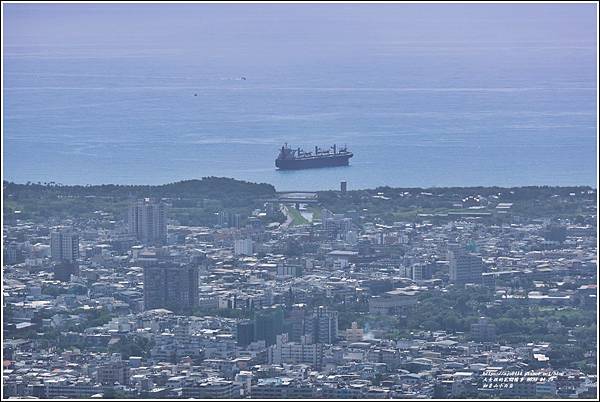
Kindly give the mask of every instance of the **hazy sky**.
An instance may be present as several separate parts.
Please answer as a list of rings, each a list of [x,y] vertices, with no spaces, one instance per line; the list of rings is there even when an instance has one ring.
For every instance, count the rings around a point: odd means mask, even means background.
[[[47,48],[93,45],[150,48],[170,47],[176,49],[209,51],[221,55],[238,52],[258,55],[274,51],[308,55],[329,52],[387,49],[403,45],[447,46],[452,45],[524,45],[531,43],[558,46],[595,46],[597,34],[595,4],[135,4],[4,4],[4,42],[9,52],[12,46],[37,45]]]

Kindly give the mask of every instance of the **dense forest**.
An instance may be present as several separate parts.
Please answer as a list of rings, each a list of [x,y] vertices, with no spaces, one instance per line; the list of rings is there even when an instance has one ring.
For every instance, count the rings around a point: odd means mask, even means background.
[[[188,225],[203,225],[211,223],[214,218],[214,214],[222,210],[247,216],[253,209],[261,207],[265,200],[274,197],[275,189],[272,185],[251,183],[227,178],[206,177],[199,180],[191,180],[154,186],[148,185],[80,185],[70,186],[51,183],[36,183],[19,184],[8,182],[3,183],[4,219],[8,222],[18,219],[31,219],[35,221],[48,219],[83,218],[92,217],[96,210],[111,213],[117,218],[123,216],[131,199],[149,197],[166,199],[170,205],[170,217]]]
[[[228,178],[214,177],[205,177],[200,180],[189,180],[160,185],[116,185],[112,184],[96,185],[63,185],[52,183],[32,183],[20,184],[4,181],[3,185],[5,194],[12,194],[16,197],[32,195],[37,196],[41,195],[71,197],[164,197],[170,198],[184,197],[199,197],[221,199],[231,198],[232,203],[240,196],[244,198],[252,197],[271,196],[275,193],[275,189],[272,185],[264,183],[258,184]]]
[[[113,213],[117,218],[123,214],[129,201],[134,198],[151,197],[167,199],[170,205],[170,217],[185,225],[204,225],[213,223],[216,212],[225,211],[248,216],[253,209],[262,207],[264,201],[276,197],[276,189],[271,184],[246,182],[228,178],[206,177],[199,180],[191,180],[159,185],[78,185],[70,186],[51,183],[34,183],[18,184],[4,181],[4,218],[8,223],[18,218],[35,220],[91,217],[95,210]],[[511,212],[532,218],[541,217],[572,217],[589,215],[587,208],[596,204],[597,191],[588,186],[560,187],[538,186],[507,188],[495,187],[407,188],[380,187],[372,189],[350,191],[343,193],[339,191],[318,191],[319,200],[322,206],[336,213],[343,213],[353,210],[372,221],[391,224],[395,221],[416,220],[419,214],[443,214],[468,211],[494,212],[493,218],[498,218],[495,207],[500,203],[512,203]]]
[[[496,207],[499,203],[512,203],[511,213],[531,218],[548,217],[575,217],[579,215],[589,215],[588,207],[596,205],[597,191],[588,186],[561,187],[537,186],[508,188],[496,187],[462,187],[440,188],[401,188],[379,187],[374,189],[349,191],[345,193],[338,191],[319,192],[319,199],[324,206],[336,213],[343,213],[353,210],[370,220],[390,224],[396,221],[415,220],[419,214],[443,214],[468,211],[479,212],[493,212],[492,218],[498,218]]]

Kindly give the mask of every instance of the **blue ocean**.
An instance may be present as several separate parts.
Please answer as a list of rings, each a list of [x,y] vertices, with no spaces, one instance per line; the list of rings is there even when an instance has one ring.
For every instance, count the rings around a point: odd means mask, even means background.
[[[75,184],[159,184],[213,175],[273,184],[277,190],[318,190],[338,188],[341,180],[347,181],[349,190],[382,186],[406,187],[558,185],[597,185],[597,121],[596,42],[537,40],[531,42],[470,40],[425,41],[413,38],[405,42],[370,41],[361,47],[344,42],[330,42],[326,51],[312,52],[294,41],[283,53],[279,47],[246,48],[243,41],[236,48],[232,39],[221,49],[207,51],[206,42],[155,46],[142,41],[139,47],[106,42],[101,45],[4,41],[4,118],[3,157],[5,181]],[[276,170],[274,161],[282,144],[308,149],[346,144],[354,154],[350,166],[286,172]],[[260,42],[260,38],[251,37],[253,45]]]

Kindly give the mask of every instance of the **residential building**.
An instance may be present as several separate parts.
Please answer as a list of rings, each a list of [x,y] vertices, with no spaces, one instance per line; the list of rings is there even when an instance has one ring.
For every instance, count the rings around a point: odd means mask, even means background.
[[[448,253],[449,267],[449,276],[450,282],[459,285],[463,285],[467,283],[482,284],[483,261],[481,256],[477,254],[468,252],[466,250],[458,249],[449,249]]]
[[[162,308],[174,311],[188,311],[198,306],[199,293],[198,282],[198,267],[187,265],[168,262],[159,262],[154,264],[144,267],[143,275],[144,279],[144,305],[146,310]]]
[[[305,335],[311,336],[314,343],[318,343],[333,344],[337,342],[338,334],[338,311],[333,311],[323,306],[319,306],[314,309],[312,315],[306,318],[305,323]]]
[[[236,239],[234,242],[234,254],[237,255],[244,255],[249,256],[253,254],[253,243],[251,239]]]
[[[164,203],[148,198],[137,200],[132,202],[129,207],[128,220],[129,232],[133,235],[140,241],[147,245],[162,245],[166,244],[167,236],[166,207]]]
[[[496,328],[489,318],[481,317],[477,323],[471,324],[470,331],[471,329],[471,336],[474,340],[483,341],[494,341],[496,336]]]
[[[57,261],[62,261],[75,262],[79,257],[79,235],[68,228],[51,232],[50,244],[51,256],[52,260]]]

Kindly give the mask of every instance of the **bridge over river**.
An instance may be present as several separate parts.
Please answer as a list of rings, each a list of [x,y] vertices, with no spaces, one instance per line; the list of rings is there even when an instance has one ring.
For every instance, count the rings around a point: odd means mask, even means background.
[[[296,191],[292,192],[278,192],[276,198],[265,200],[268,202],[291,203],[300,204],[319,204],[318,195],[316,192]]]

